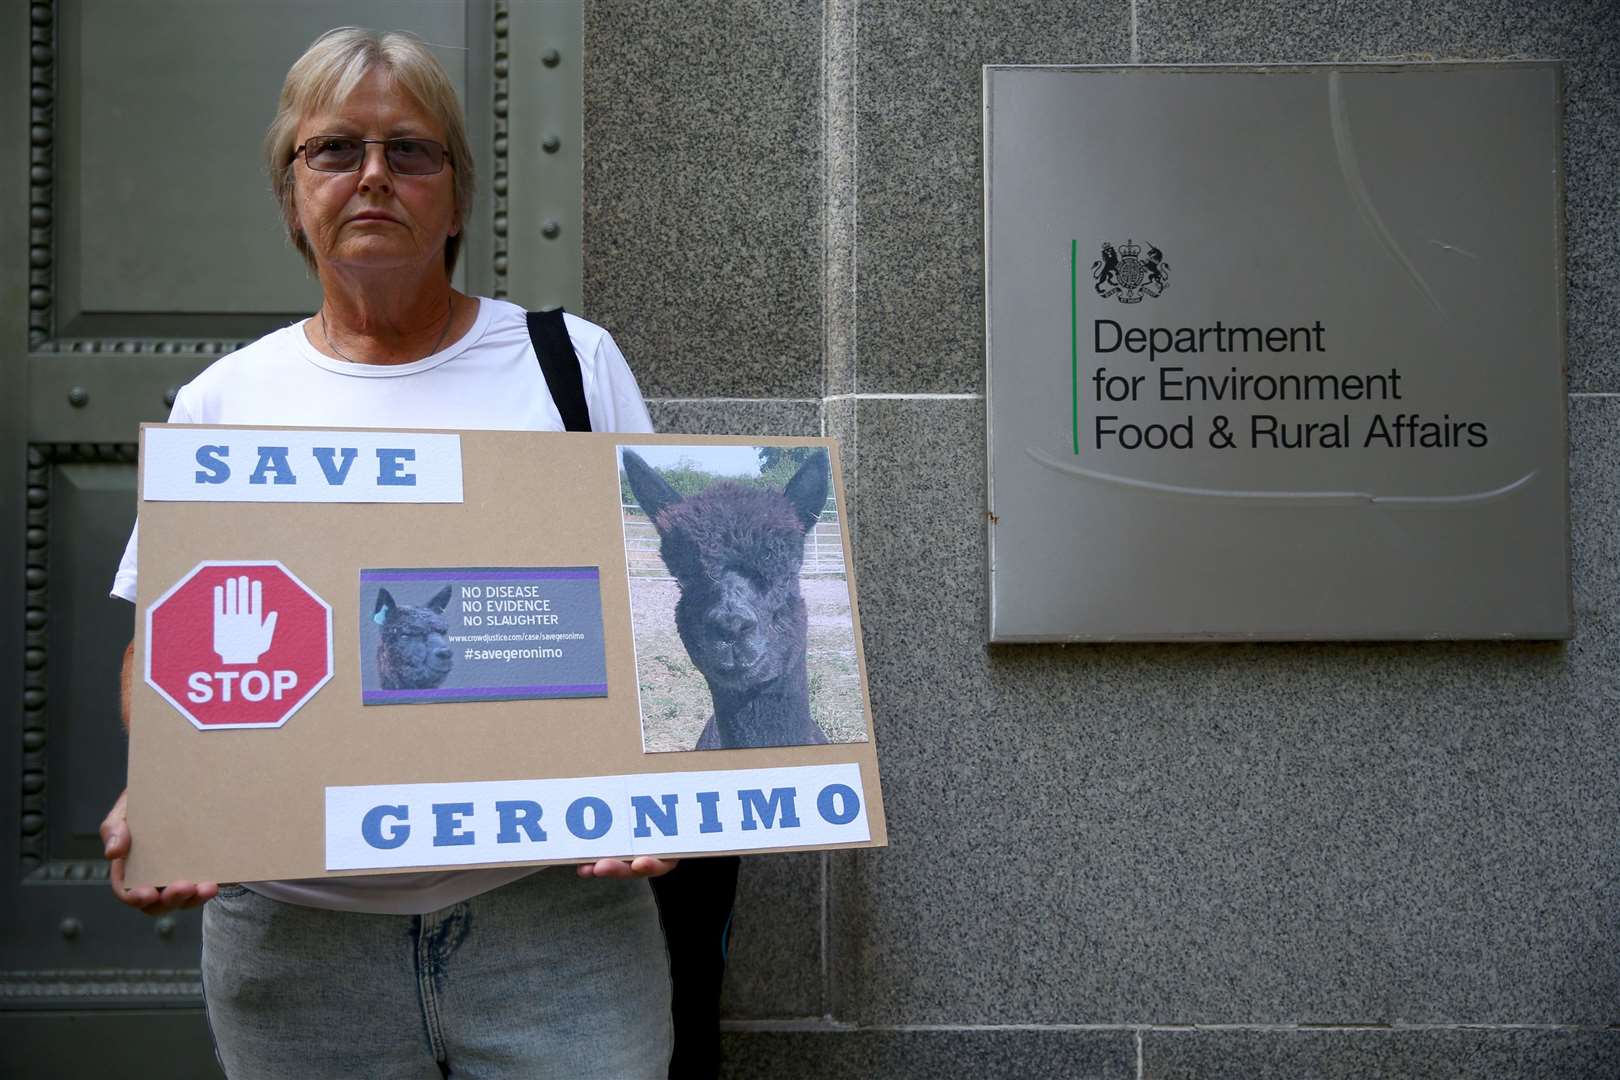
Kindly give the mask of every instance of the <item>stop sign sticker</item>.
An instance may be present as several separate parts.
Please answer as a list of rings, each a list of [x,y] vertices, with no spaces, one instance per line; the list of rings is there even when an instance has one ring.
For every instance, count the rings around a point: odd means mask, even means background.
[[[146,681],[199,730],[280,727],[332,677],[331,607],[278,561],[201,562],[146,610]]]

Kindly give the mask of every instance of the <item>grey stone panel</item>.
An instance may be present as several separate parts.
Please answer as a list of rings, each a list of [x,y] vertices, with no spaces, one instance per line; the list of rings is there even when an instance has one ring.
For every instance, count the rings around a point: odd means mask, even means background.
[[[821,852],[746,856],[742,861],[722,1003],[722,1016],[738,1019],[818,1017],[824,1015],[824,977],[821,950],[823,931],[824,856]]]
[[[1574,397],[1570,399],[1569,422],[1571,448],[1570,499],[1575,512],[1572,522],[1573,601],[1577,622],[1592,616],[1615,618],[1620,612],[1620,491],[1620,439],[1614,435],[1620,424],[1620,401],[1614,398]]]
[[[821,395],[822,316],[821,5],[813,2],[600,0],[587,4],[585,27],[584,289],[587,315],[613,329],[651,396],[808,397]]]
[[[994,63],[1122,63],[1129,60],[1129,0],[1093,0],[1059,4],[1035,0],[942,4],[910,0],[859,5],[857,41],[858,219],[856,388],[861,392],[970,392],[983,389],[983,338],[982,65]]]
[[[819,436],[821,432],[821,405],[816,400],[682,400],[650,399],[647,403],[656,431],[663,433],[799,436]]]
[[[723,1036],[724,1062],[721,1075],[727,1080],[824,1080],[838,1076],[863,1080],[937,1080],[949,1077],[972,1077],[976,1080],[1024,1080],[1035,1076],[1071,1080],[1136,1080],[1136,1051],[1133,1031],[949,1030],[854,1030],[810,1031],[732,1031]]]
[[[1533,5],[1497,0],[1431,5],[1384,1],[1351,5],[1311,3],[1307,0],[1268,0],[1240,5],[1213,5],[1195,0],[1138,0],[1138,41],[1142,62],[1254,62],[1550,58],[1566,60],[1565,164],[1566,176],[1568,355],[1572,391],[1620,391],[1620,293],[1611,286],[1620,266],[1620,9],[1604,0],[1559,0]]]
[[[1620,629],[1608,556],[1620,507],[1611,465],[1620,449],[1620,402],[1588,398],[1576,401],[1576,593],[1590,598],[1569,645],[1509,643],[1039,646],[984,647],[983,403],[975,401],[861,401],[858,573],[891,847],[833,859],[833,1016],[863,1023],[1615,1023],[1620,995],[1615,926],[1620,925],[1620,794],[1613,783]]]
[[[1446,1029],[1371,1031],[1147,1031],[1143,1040],[1144,1080],[1365,1080],[1369,1078],[1422,1078],[1426,1080],[1545,1080],[1549,1078],[1594,1078],[1620,1076],[1620,1030],[1470,1030]]]

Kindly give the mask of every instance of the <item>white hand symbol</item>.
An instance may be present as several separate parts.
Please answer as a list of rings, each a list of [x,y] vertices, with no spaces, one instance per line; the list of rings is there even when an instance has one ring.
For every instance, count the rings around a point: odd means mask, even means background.
[[[261,623],[262,603],[262,582],[243,576],[226,579],[225,585],[213,587],[213,608],[214,614],[213,649],[224,664],[254,664],[270,646],[278,616],[278,612],[271,612]]]

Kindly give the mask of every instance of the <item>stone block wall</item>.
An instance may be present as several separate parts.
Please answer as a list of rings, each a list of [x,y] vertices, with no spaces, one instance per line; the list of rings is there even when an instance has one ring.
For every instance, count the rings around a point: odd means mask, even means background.
[[[747,861],[727,997],[729,1076],[1070,1076],[1102,1079],[1620,1076],[1620,644],[1620,54],[1620,9],[1606,0],[1429,4],[1111,0],[932,3],[919,0],[589,0],[585,16],[585,313],[614,330],[666,431],[836,435],[844,450],[891,845],[886,851],[761,857]],[[1564,58],[1574,639],[1567,643],[986,646],[980,65],[987,63],[1274,62]]]

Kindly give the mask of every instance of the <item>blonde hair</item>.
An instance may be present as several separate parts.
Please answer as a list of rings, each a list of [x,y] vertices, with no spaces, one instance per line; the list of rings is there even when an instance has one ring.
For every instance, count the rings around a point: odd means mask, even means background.
[[[265,136],[264,152],[273,193],[280,204],[290,241],[313,271],[317,268],[312,249],[298,224],[295,194],[294,155],[298,124],[306,116],[341,103],[370,72],[381,71],[413,97],[444,130],[452,167],[456,216],[463,232],[447,238],[444,257],[447,275],[454,270],[475,191],[475,167],[459,100],[447,73],[422,40],[407,32],[380,32],[356,27],[343,27],[326,32],[314,42],[290,68],[281,91],[277,113]]]

